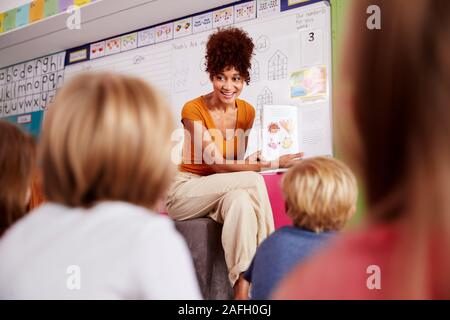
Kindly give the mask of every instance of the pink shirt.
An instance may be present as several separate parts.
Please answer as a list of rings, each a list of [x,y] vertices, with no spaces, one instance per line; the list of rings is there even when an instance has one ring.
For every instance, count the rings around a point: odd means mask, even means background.
[[[374,225],[362,231],[344,235],[304,264],[297,266],[281,283],[274,295],[274,299],[380,299],[403,298],[394,292],[398,282],[396,277],[405,270],[394,271],[393,263],[394,257],[398,258],[396,249],[400,238],[401,224],[386,224]],[[431,293],[436,292],[431,285],[436,284],[435,269],[436,259],[427,260],[431,272],[425,275],[426,283],[430,285],[424,293],[424,298],[432,298],[436,296]],[[380,289],[377,289],[375,278],[379,266]]]

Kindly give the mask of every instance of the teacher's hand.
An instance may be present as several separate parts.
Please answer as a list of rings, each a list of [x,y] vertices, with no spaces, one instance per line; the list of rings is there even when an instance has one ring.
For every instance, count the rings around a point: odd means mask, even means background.
[[[248,156],[245,160],[251,161],[254,162],[268,162],[265,159],[262,155],[262,151],[258,151]]]
[[[291,154],[287,154],[282,156],[278,158],[278,163],[280,168],[288,168],[296,164],[298,160],[302,159],[304,154],[305,153],[301,152],[299,153]]]
[[[258,152],[253,153],[246,158],[245,159],[246,161],[255,162],[260,161],[261,157],[261,151],[256,151]]]

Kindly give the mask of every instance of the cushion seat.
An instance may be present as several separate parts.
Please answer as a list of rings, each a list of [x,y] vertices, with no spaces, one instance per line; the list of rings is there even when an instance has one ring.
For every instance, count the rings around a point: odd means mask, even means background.
[[[177,229],[185,239],[191,253],[196,271],[199,284],[204,299],[209,300],[214,300],[231,299],[233,296],[233,290],[228,279],[228,271],[225,260],[223,248],[221,242],[222,225],[209,218],[198,218],[194,219],[181,221],[175,221],[175,225]]]

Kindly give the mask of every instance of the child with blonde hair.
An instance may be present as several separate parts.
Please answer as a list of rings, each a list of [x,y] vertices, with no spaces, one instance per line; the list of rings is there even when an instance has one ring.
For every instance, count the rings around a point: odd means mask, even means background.
[[[317,157],[304,160],[293,167],[283,176],[282,188],[285,199],[286,213],[292,220],[294,226],[286,226],[278,230],[271,235],[260,245],[250,266],[244,275],[245,279],[251,283],[251,299],[268,299],[272,291],[285,274],[289,272],[291,268],[309,256],[322,245],[337,231],[341,230],[354,212],[357,198],[357,186],[355,177],[348,167],[336,159],[323,157]]]
[[[43,169],[45,195],[49,202],[41,206],[13,226],[0,242],[0,299],[201,299],[191,258],[187,246],[168,217],[157,214],[154,210],[170,183],[174,172],[174,165],[170,160],[172,145],[170,137],[174,126],[169,107],[157,92],[140,79],[109,73],[79,75],[64,86],[46,115],[43,131],[40,161]]]

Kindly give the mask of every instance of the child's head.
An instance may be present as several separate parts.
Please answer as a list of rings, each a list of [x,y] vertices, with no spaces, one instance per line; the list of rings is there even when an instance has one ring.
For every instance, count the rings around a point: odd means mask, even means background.
[[[158,93],[143,81],[137,78],[108,73],[97,73],[80,75],[65,85],[50,108],[45,120],[42,139],[42,162],[44,178],[44,190],[48,200],[74,207],[88,207],[102,200],[124,201],[149,208],[154,207],[168,187],[174,170],[170,155],[172,144],[170,139],[173,128],[173,119],[168,106]]]
[[[396,293],[395,297],[422,299],[431,294],[435,297],[450,299],[450,255],[448,249],[450,245],[450,107],[450,0],[416,0],[412,7],[402,0],[359,0],[354,2],[341,67],[336,94],[336,116],[338,147],[342,154],[357,172],[365,191],[366,217],[374,222],[386,224],[396,222],[403,225],[391,264],[398,273],[392,272],[392,286]],[[380,23],[380,29],[368,28],[368,21],[378,15],[377,19]],[[369,8],[380,8],[377,15],[368,15]],[[429,278],[430,258],[432,256],[433,274]]]
[[[354,0],[353,13],[348,28],[347,41],[339,75],[336,107],[338,147],[346,161],[352,165],[364,185],[366,207],[369,218],[383,222],[391,221],[402,216],[408,216],[422,206],[427,213],[417,213],[426,220],[437,221],[433,214],[444,213],[444,220],[450,207],[449,195],[450,187],[450,89],[450,2],[445,0],[415,0],[413,6],[406,6],[404,0]],[[381,29],[367,29],[369,7],[379,6]],[[424,221],[417,224],[424,227]]]
[[[35,167],[36,149],[34,141],[32,137],[26,134],[16,126],[9,122],[0,120],[0,234],[26,213],[27,205],[29,199],[31,184],[31,180]]]
[[[291,169],[283,176],[282,189],[284,194],[287,214],[292,220],[295,226],[317,232],[327,231],[340,230],[354,213],[357,197],[357,185],[355,177],[349,168],[340,161],[333,158],[319,157],[302,160]]]

